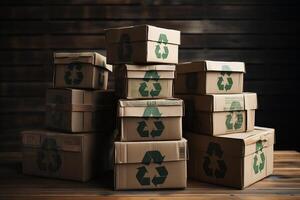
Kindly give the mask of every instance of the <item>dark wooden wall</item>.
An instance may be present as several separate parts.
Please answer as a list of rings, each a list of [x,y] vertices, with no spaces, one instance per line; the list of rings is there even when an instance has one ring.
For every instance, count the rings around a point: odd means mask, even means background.
[[[259,95],[259,108],[255,124],[277,128],[276,149],[292,149],[299,148],[297,137],[300,133],[297,129],[299,117],[292,117],[292,112],[300,112],[296,96],[299,91],[299,80],[300,69],[298,65],[299,53],[299,16],[300,8],[296,0],[292,1],[286,0],[192,0],[165,0],[143,1],[135,0],[6,0],[0,0],[0,81],[1,86],[0,95],[1,112],[0,119],[0,152],[20,152],[20,130],[32,127],[42,127],[44,120],[44,105],[45,89],[51,85],[52,73],[51,57],[54,50],[98,50],[104,54],[105,42],[103,32],[105,28],[139,24],[146,23],[162,27],[178,29],[182,31],[182,44],[180,48],[180,61],[205,59],[245,61],[247,66],[247,72],[245,82],[245,91],[256,91]]]

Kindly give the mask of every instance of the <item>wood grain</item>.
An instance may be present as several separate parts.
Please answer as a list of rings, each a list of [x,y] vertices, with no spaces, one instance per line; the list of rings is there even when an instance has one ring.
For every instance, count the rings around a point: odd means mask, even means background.
[[[0,167],[0,199],[16,199],[20,200],[31,199],[35,200],[39,199],[46,200],[51,199],[77,200],[75,199],[91,200],[106,199],[111,200],[115,199],[120,200],[133,200],[144,199],[167,200],[176,199],[180,200],[187,199],[272,199],[300,199],[300,153],[293,151],[275,151],[274,156],[274,174],[262,180],[243,190],[236,189],[208,184],[192,180],[188,180],[188,187],[184,190],[132,191],[114,191],[107,183],[112,181],[108,176],[86,183],[82,183],[71,181],[67,181],[35,177],[22,175],[20,172],[21,167],[19,164],[20,154],[16,153],[0,153],[0,160],[2,160]]]
[[[259,93],[259,109],[256,119],[257,124],[263,126],[273,126],[276,130],[276,148],[293,149],[299,149],[297,142],[298,122],[296,118],[287,117],[290,110],[300,111],[294,94],[300,86],[298,79],[300,69],[298,65],[299,59],[299,33],[300,27],[298,11],[300,7],[299,2],[291,0],[286,1],[278,0],[178,0],[174,1],[166,0],[145,1],[141,0],[26,0],[0,0],[0,91],[1,115],[0,119],[1,135],[6,135],[0,141],[0,150],[5,151],[17,151],[21,149],[18,135],[20,130],[43,125],[45,89],[51,85],[53,68],[52,63],[52,56],[54,51],[82,51],[93,50],[105,55],[105,47],[104,28],[142,24],[144,23],[181,30],[182,38],[179,55],[179,62],[205,59],[234,61],[246,61],[245,90]],[[114,88],[114,79],[110,76],[109,88]]]

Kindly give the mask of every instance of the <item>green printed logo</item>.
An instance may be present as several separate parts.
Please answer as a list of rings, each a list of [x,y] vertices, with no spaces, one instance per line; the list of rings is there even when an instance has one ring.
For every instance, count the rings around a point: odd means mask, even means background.
[[[37,164],[40,170],[44,171],[48,171],[53,173],[58,171],[60,168],[62,164],[61,156],[60,155],[58,151],[58,146],[55,139],[51,138],[45,138],[45,139],[42,144],[41,148],[38,153],[37,158]]]
[[[156,169],[158,176],[156,174],[151,180],[151,178],[146,176],[147,172],[148,172],[146,166],[142,166],[137,168],[138,171],[137,172],[136,177],[140,185],[149,185],[152,183],[151,182],[156,186],[164,183],[167,177],[168,173],[166,167],[162,166],[161,165],[164,159],[164,158],[159,151],[147,151],[145,154],[143,159],[142,162],[144,165],[148,165],[152,162],[151,161],[156,164],[159,165]]]
[[[150,70],[146,72],[143,79],[145,81],[141,83],[139,89],[139,94],[140,92],[141,96],[146,97],[150,95],[153,97],[157,96],[159,95],[161,90],[161,86],[159,82],[156,82],[159,80],[160,76],[159,76],[157,71],[155,70]],[[148,89],[149,85],[148,84],[149,80],[152,80],[157,81],[153,83],[153,90],[152,88],[150,92]]]
[[[155,52],[156,57],[160,59],[166,59],[168,57],[169,51],[168,47],[167,46],[168,40],[166,34],[162,34],[162,32],[159,37],[158,41],[156,45]],[[161,46],[163,43],[163,48],[161,48]]]
[[[132,55],[133,47],[132,49],[130,37],[128,34],[122,34],[120,40],[120,45],[118,49],[118,56],[121,61],[126,61],[130,60],[130,59]]]
[[[222,72],[219,74],[222,76],[218,77],[217,85],[219,90],[223,91],[223,90],[227,91],[231,89],[233,84],[233,81],[231,77],[230,78],[231,72],[231,68],[227,65],[223,65],[222,68]],[[227,75],[227,78],[225,79],[225,75]],[[226,82],[225,84],[225,80],[228,80]]]
[[[226,115],[226,120],[225,122],[227,130],[234,130],[232,129],[236,130],[241,128],[243,123],[243,116],[242,112],[230,112],[230,113]]]
[[[220,145],[218,143],[210,142],[208,146],[208,148],[206,152],[207,155],[204,157],[203,168],[204,171],[207,176],[211,177],[220,178],[224,178],[227,171],[226,163],[225,162],[222,158],[223,156],[223,152]],[[216,165],[214,164],[212,163],[216,163]]]
[[[161,117],[161,114],[158,108],[159,107],[153,106],[147,106],[144,111],[143,116],[144,117]]]
[[[69,85],[78,85],[82,82],[83,78],[83,74],[81,70],[82,68],[82,63],[71,63],[68,65],[68,69],[65,73],[64,78],[66,84]]]
[[[257,141],[256,144],[256,152],[254,157],[253,168],[253,169],[255,173],[256,174],[260,172],[264,169],[265,163],[265,156],[263,150],[263,146],[262,141]]]
[[[151,133],[148,129],[147,131],[147,124],[145,120],[138,122],[137,131],[141,137],[149,137],[149,133],[153,138],[156,137],[160,137],[163,132],[165,127],[162,121],[161,120],[157,120],[153,122],[155,126],[156,129],[152,130]]]

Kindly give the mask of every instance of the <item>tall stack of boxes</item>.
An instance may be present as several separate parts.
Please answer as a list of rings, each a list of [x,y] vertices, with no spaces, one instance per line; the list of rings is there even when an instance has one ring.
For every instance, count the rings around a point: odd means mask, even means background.
[[[95,52],[83,52],[79,53],[54,53],[54,65],[53,88],[47,89],[46,102],[46,125],[49,130],[37,130],[25,131],[22,133],[23,149],[23,172],[28,174],[74,180],[86,181],[93,177],[95,170],[100,170],[95,160],[99,158],[99,152],[95,152],[96,148],[96,141],[113,131],[114,125],[114,113],[113,102],[115,98],[113,92],[107,90],[108,78],[108,73],[113,70],[111,65],[106,64],[106,58]]]
[[[187,147],[186,140],[182,138],[183,100],[173,98],[173,81],[175,77],[175,66],[178,62],[178,47],[180,43],[180,32],[175,30],[165,29],[147,25],[136,26],[110,29],[106,30],[107,54],[107,63],[115,65],[114,69],[116,73],[116,94],[120,99],[118,105],[118,119],[119,141],[115,142],[114,168],[115,190],[134,189],[184,188],[186,188],[187,171],[186,173]]]
[[[243,79],[245,71],[245,66],[243,62],[200,61],[180,64],[176,67],[177,75],[175,82],[175,95],[185,100],[186,110],[186,115],[184,121],[184,136],[188,139],[189,147],[188,177],[207,182],[240,188],[244,188],[271,174],[273,170],[273,155],[274,133],[273,129],[257,127],[254,126],[255,118],[255,109],[257,109],[257,97],[255,93],[243,93]]]

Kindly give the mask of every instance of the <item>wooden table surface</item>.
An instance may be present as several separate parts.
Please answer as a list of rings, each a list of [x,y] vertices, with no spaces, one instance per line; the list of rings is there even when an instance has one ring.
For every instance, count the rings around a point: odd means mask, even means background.
[[[188,198],[193,199],[282,199],[300,199],[300,153],[295,151],[275,151],[274,174],[263,180],[243,190],[239,190],[230,188],[203,183],[192,180],[188,180],[188,187],[184,190],[170,190],[148,191],[115,191],[101,182],[101,180],[84,183],[43,178],[21,175],[21,164],[14,159],[10,159],[0,154],[0,199],[7,200],[11,199],[34,200],[38,199],[49,200],[59,199],[70,200],[82,200],[115,199],[121,200],[126,199],[130,200],[147,199],[168,199],[183,200]]]

